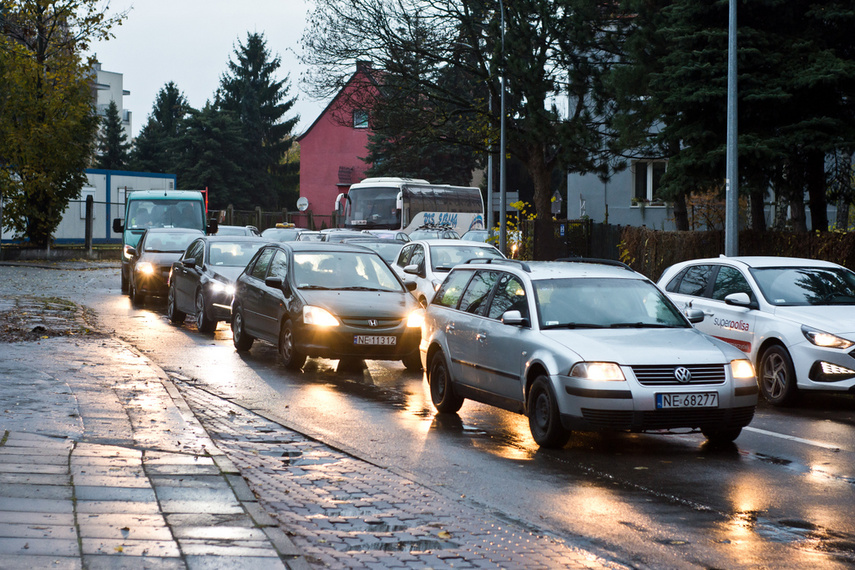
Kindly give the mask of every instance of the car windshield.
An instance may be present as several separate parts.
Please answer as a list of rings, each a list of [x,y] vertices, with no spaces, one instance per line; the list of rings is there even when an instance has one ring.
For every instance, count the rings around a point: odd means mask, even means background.
[[[674,304],[651,283],[639,279],[590,278],[540,279],[533,282],[541,328],[686,328],[691,326],[681,314]]]
[[[202,201],[176,200],[145,200],[141,199],[132,201],[128,208],[128,228],[175,227],[199,229],[203,228]]]
[[[281,241],[295,241],[301,232],[301,230],[296,228],[268,228],[262,232],[261,236],[270,239]]]
[[[750,270],[763,295],[770,304],[780,306],[837,305],[855,305],[855,273],[843,268],[797,267],[775,267],[773,268],[754,268]]]
[[[400,282],[390,268],[378,255],[368,252],[364,253],[340,251],[316,252],[295,253],[293,266],[294,280],[298,289],[364,290],[379,291],[394,291],[399,292],[404,290]]]
[[[210,244],[209,259],[211,265],[215,266],[238,267],[245,267],[257,250],[261,248],[266,243],[262,242],[218,242]]]
[[[472,259],[491,258],[501,258],[503,257],[499,251],[492,247],[480,247],[476,245],[464,245],[459,242],[455,242],[456,244],[447,246],[443,245],[437,245],[431,246],[431,260],[433,271],[449,271],[454,266]]]
[[[195,239],[199,237],[200,233],[180,232],[165,232],[151,233],[145,238],[144,251],[156,253],[173,253],[184,252],[190,243]]]

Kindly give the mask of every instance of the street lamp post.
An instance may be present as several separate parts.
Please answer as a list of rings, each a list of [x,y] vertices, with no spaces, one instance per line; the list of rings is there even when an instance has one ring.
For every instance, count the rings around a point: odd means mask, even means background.
[[[737,44],[736,19],[736,0],[729,0],[728,55],[727,100],[726,183],[725,255],[730,257],[738,255],[738,180],[737,125],[737,62],[736,58]]]
[[[501,85],[500,108],[500,139],[499,162],[500,170],[499,174],[500,206],[499,250],[506,255],[507,237],[506,204],[507,200],[506,189],[506,177],[505,164],[506,144],[505,121],[505,64],[504,60],[505,56],[505,30],[503,0],[500,0],[501,24]]]

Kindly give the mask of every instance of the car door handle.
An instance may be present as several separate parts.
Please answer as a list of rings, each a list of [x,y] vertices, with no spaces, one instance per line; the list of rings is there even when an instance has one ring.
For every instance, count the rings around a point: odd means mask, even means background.
[[[454,323],[448,323],[445,329],[446,331],[447,332],[455,330],[455,326]]]
[[[480,342],[484,342],[487,338],[488,335],[484,333],[477,333],[476,336],[476,340],[478,340]]]

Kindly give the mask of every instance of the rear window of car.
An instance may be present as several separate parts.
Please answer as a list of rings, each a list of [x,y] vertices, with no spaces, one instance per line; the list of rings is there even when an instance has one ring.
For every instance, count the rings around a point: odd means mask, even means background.
[[[704,296],[713,267],[710,265],[695,265],[687,268],[667,284],[666,289],[668,292],[696,296]]]
[[[432,304],[448,307],[456,308],[463,292],[469,280],[473,275],[473,271],[462,270],[452,272],[439,288],[433,299]]]

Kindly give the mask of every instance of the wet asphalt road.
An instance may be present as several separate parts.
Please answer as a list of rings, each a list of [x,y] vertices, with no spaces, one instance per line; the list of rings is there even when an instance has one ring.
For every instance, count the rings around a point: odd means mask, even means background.
[[[101,327],[129,341],[167,371],[198,381],[200,385],[299,431],[430,486],[566,538],[605,557],[641,568],[841,568],[855,566],[855,438],[855,400],[847,396],[812,396],[796,409],[780,410],[761,405],[754,420],[730,449],[708,449],[701,434],[669,435],[625,434],[610,436],[578,433],[563,451],[541,451],[531,442],[526,418],[470,402],[452,419],[436,417],[422,375],[407,372],[400,363],[367,362],[365,367],[342,366],[338,361],[309,360],[302,373],[289,373],[279,366],[275,348],[257,343],[248,355],[238,355],[232,347],[230,330],[222,322],[213,335],[201,335],[189,321],[179,328],[166,321],[162,300],[135,307],[119,291],[118,268],[77,271],[0,267],[0,294],[54,295],[86,304],[97,312]]]

